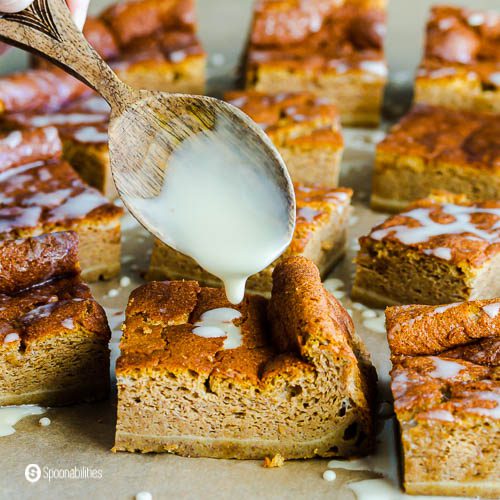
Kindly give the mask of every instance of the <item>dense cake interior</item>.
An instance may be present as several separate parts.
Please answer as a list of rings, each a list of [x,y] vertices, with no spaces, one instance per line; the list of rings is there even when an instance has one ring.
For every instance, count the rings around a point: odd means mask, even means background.
[[[363,346],[354,332],[352,321],[340,304],[323,289],[318,272],[313,264],[302,258],[290,258],[275,270],[273,294],[270,301],[251,295],[236,307],[229,304],[222,289],[200,288],[196,282],[153,282],[136,290],[129,301],[120,358],[117,365],[119,399],[116,450],[167,451],[190,455],[244,458],[260,458],[274,451],[290,458],[301,458],[318,454],[343,456],[365,452],[371,445],[371,388],[375,375]]]

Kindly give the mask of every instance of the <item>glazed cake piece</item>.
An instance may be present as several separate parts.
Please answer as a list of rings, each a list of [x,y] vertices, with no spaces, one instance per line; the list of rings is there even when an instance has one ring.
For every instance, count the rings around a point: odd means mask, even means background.
[[[246,290],[252,293],[267,294],[271,291],[273,270],[280,261],[290,256],[303,256],[313,261],[318,267],[322,276],[325,276],[343,255],[345,250],[346,235],[350,213],[350,202],[352,195],[352,190],[343,188],[329,189],[317,186],[313,187],[307,187],[295,184],[295,188],[297,207],[297,219],[295,231],[291,244],[282,256],[261,272],[249,278]],[[203,269],[192,259],[156,240],[154,246],[147,278],[151,280],[172,279],[192,279],[209,286],[222,286],[220,280]]]
[[[371,208],[390,211],[399,211],[406,208],[411,202],[429,196],[433,190],[442,189],[453,193],[466,195],[472,201],[500,199],[500,149],[497,144],[500,133],[500,121],[496,116],[417,104],[398,124],[394,126],[384,140],[377,145],[371,202]]]
[[[452,6],[434,6],[431,12],[427,27],[424,57],[417,74],[415,90],[415,98],[417,102],[479,112],[487,112],[500,113],[500,14],[496,12],[484,12]]]
[[[0,355],[0,405],[40,404],[50,406],[97,400],[107,397],[109,390],[109,348],[110,332],[104,311],[92,297],[90,289],[80,281],[77,244],[79,240],[75,232],[45,234],[34,238],[0,241]]]
[[[272,299],[268,300],[257,296],[248,296],[236,307],[228,303],[222,289],[202,288],[194,281],[155,282],[145,285],[133,292],[128,304],[120,357],[117,364],[118,408],[115,451],[168,452],[186,456],[203,456],[221,458],[257,459],[278,454],[287,459],[321,456],[351,456],[370,452],[373,442],[373,426],[371,406],[374,396],[376,375],[364,347],[354,331],[352,320],[340,303],[323,288],[317,268],[307,259],[296,257],[282,261],[275,270]]]
[[[166,1],[148,0],[127,0],[112,5],[97,17],[88,17],[83,32],[88,41],[94,48],[112,67],[119,77],[128,84],[139,89],[144,89],[195,94],[204,94],[206,55],[196,33],[195,7],[194,0],[170,0]],[[50,63],[38,58],[34,60],[35,66],[41,68],[51,67]]]
[[[312,94],[304,92],[294,93],[265,94],[253,91],[233,91],[225,94],[225,100],[241,109],[264,129],[278,149],[286,164],[293,181],[308,186],[316,184],[333,189],[338,183],[343,146],[343,140],[340,130],[340,125],[336,107],[324,98],[317,98]]]
[[[387,78],[387,66],[384,58],[383,43],[385,32],[385,2],[345,1],[343,7],[333,0],[319,0],[310,2],[259,0],[255,4],[253,24],[245,59],[245,79],[247,88],[267,93],[310,91],[319,96],[331,99],[340,112],[342,123],[348,125],[375,125],[379,123],[383,89]]]
[[[0,115],[9,113],[37,111],[42,112],[48,112],[59,109],[64,105],[84,96],[90,94],[91,90],[78,80],[53,66],[51,70],[35,69],[0,77]]]
[[[415,202],[408,210],[393,216],[371,230],[370,234],[360,238],[360,250],[356,259],[357,266],[352,292],[353,299],[378,307],[399,304],[441,304],[474,299],[486,299],[500,296],[500,282],[498,278],[500,270],[500,200],[472,203],[459,196],[443,193],[439,196]]]
[[[95,94],[91,94],[51,112],[35,111],[27,113],[11,113],[3,117],[3,129],[36,128],[52,126],[56,127],[63,142],[63,156],[86,182],[100,191],[109,199],[117,198],[117,194],[111,173],[108,142],[108,127],[110,112],[110,108],[106,101]]]
[[[196,94],[203,94],[205,85],[205,71],[206,57],[196,33],[195,9],[194,0],[174,0],[159,2],[155,0],[131,0],[110,6],[100,17],[118,46],[118,54],[108,59],[120,78],[133,87],[172,92],[180,92]],[[87,33],[91,36],[89,27]]]
[[[55,127],[11,132],[0,136],[0,240],[23,238],[44,233],[68,230],[77,231],[80,241],[79,254],[84,279],[91,281],[101,278],[108,279],[119,273],[120,267],[120,219],[124,210],[112,204],[96,190],[87,186],[67,163],[61,159],[62,146]]]
[[[499,498],[500,491],[500,298],[437,306],[407,306],[391,307],[386,310],[386,324],[394,368],[391,373],[395,412],[399,423],[405,489],[408,493],[418,495],[444,495],[477,496],[484,498]]]

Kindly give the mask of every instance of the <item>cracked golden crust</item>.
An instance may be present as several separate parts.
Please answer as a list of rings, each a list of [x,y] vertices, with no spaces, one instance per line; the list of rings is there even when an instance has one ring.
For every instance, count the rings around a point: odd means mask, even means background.
[[[500,340],[500,299],[491,299],[436,306],[416,305],[388,307],[385,311],[387,335],[389,344],[393,358],[400,356],[430,355],[443,353],[447,356],[458,357],[461,352],[463,359],[477,359],[477,350],[481,351],[481,341],[488,339],[495,339]],[[489,353],[491,358],[489,363],[484,362],[479,364],[495,364],[496,354],[496,350],[490,348]],[[496,364],[500,364],[500,357],[497,357]]]
[[[265,0],[257,5],[269,6],[269,8],[256,10],[250,43],[247,53],[247,65],[250,70],[257,67],[274,68],[284,68],[307,72],[312,70],[336,73],[352,70],[363,71],[363,61],[384,63],[383,40],[385,32],[385,14],[383,10],[364,5],[350,3],[337,8],[322,9],[321,13],[314,16],[308,15],[310,20],[314,19],[314,26],[309,23],[300,23],[301,29],[295,29],[297,22],[294,16],[282,15],[285,11],[276,13],[273,1]],[[262,27],[268,26],[277,15],[280,22],[271,39],[262,32]],[[293,2],[283,3],[296,13]]]
[[[60,157],[62,154],[62,144],[56,129],[53,126],[34,130],[15,130],[10,132],[0,133],[0,175],[10,168],[39,161],[44,161]]]
[[[196,282],[152,282],[137,289],[131,296],[127,310],[124,334],[120,347],[122,354],[117,363],[117,375],[137,377],[152,370],[180,373],[191,370],[209,377],[213,384],[217,380],[228,380],[240,384],[257,386],[263,390],[278,377],[298,377],[315,371],[316,355],[314,351],[320,343],[323,349],[331,349],[348,363],[358,364],[352,347],[353,325],[346,311],[324,290],[316,266],[303,258],[291,258],[278,265],[274,273],[275,284],[271,301],[259,296],[247,296],[238,306],[230,305],[222,289],[200,288]],[[223,350],[223,338],[203,338],[192,333],[193,326],[206,310],[230,306],[242,314],[234,323],[241,328],[243,343],[240,348]],[[309,327],[308,340],[302,345],[302,330],[305,323]],[[285,330],[280,329],[280,321],[286,321],[290,328]],[[323,328],[318,326],[317,319],[321,318]],[[299,288],[297,280],[305,285]]]
[[[441,425],[462,420],[481,422],[489,418],[495,419],[494,411],[497,407],[494,395],[500,396],[499,368],[483,366],[461,360],[451,358],[422,356],[404,358],[400,363],[396,364],[391,373],[392,381],[391,385],[395,400],[394,405],[399,421],[407,421],[413,419],[420,421],[428,420],[439,421]],[[436,358],[438,363],[451,363],[459,373],[451,377],[441,377],[434,375],[436,368]],[[491,394],[491,400],[481,397],[486,393]],[[445,411],[445,414],[435,413]]]
[[[306,147],[318,147],[339,150],[343,145],[343,140],[340,131],[340,122],[336,107],[326,99],[320,99],[307,92],[268,94],[251,90],[249,91],[232,91],[225,94],[224,99],[239,108],[247,114],[262,127],[277,146],[300,145]]]
[[[469,202],[465,197],[444,192],[435,192],[430,198],[417,201],[410,205],[409,209],[390,217],[370,231],[369,235],[360,238],[360,243],[363,248],[373,241],[390,242],[395,242],[413,249],[421,253],[429,254],[437,249],[449,249],[450,255],[449,261],[462,267],[470,269],[479,268],[486,262],[490,260],[500,252],[500,201],[493,200],[475,203]],[[403,243],[398,237],[398,230],[406,231],[433,225],[434,230],[417,242]],[[470,234],[466,227],[461,231],[456,228],[450,233],[446,225],[458,222],[455,213],[461,210],[466,216],[470,214],[470,226],[474,228],[474,234]],[[418,220],[419,214],[424,214],[427,220],[424,224]]]
[[[104,311],[100,305],[94,300],[88,287],[81,282],[77,257],[77,237],[74,233],[66,232],[0,243],[0,266],[2,277],[0,281],[0,351],[12,351],[36,349],[36,343],[77,330],[83,335],[97,335],[109,341],[110,332]]]
[[[5,113],[36,111],[51,111],[59,108],[78,98],[91,93],[90,89],[83,83],[59,69],[53,67],[49,70],[39,69],[33,69],[0,77],[0,114]]]
[[[109,105],[100,97],[96,94],[92,93],[52,112],[45,112],[36,111],[20,113],[11,113],[3,117],[3,127],[10,130],[56,127],[63,142],[69,140],[82,144],[108,147],[108,139],[107,135],[110,111]]]
[[[72,228],[83,222],[94,224],[117,222],[123,213],[123,209],[112,204],[96,190],[87,186],[66,162],[58,160],[56,156],[54,161],[42,161],[14,167],[0,164],[0,239],[29,236],[40,229],[46,232]],[[31,138],[21,135],[21,140],[29,142]],[[21,152],[25,143],[21,142],[18,146]]]
[[[500,394],[500,299],[494,299],[435,306],[414,305],[391,307],[386,309],[386,327],[394,367],[391,373],[396,412],[399,420],[406,421],[410,419],[448,422],[498,419],[497,405]]]
[[[468,80],[477,78],[490,90],[497,91],[499,87],[497,79],[493,76],[500,70],[500,15],[494,12],[479,11],[452,6],[433,6],[426,30],[425,55],[418,73],[419,79],[450,79],[461,78]]]
[[[500,174],[500,147],[498,143],[498,137],[500,133],[500,120],[495,116],[424,105],[416,105],[398,124],[394,126],[384,140],[377,145],[377,155],[383,155],[416,156],[434,164],[441,163],[463,166],[469,166],[490,171],[494,174]]]
[[[78,261],[78,238],[75,232],[62,232],[60,233],[52,233],[22,240],[7,240],[0,242],[0,294],[11,294],[29,288],[38,283],[42,283],[61,276],[73,276],[79,274],[80,268]]]
[[[164,64],[171,63],[173,69],[181,65],[189,64],[190,60],[205,55],[204,51],[196,34],[195,9],[193,0],[168,0],[160,2],[153,0],[134,0],[110,6],[99,18],[108,26],[110,33],[119,45],[119,53],[110,59],[114,68],[123,71],[138,64],[155,62]]]

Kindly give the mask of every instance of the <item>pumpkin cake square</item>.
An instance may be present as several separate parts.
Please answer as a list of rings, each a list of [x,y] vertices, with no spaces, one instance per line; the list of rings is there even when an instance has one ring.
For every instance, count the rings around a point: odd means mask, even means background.
[[[432,8],[427,26],[424,56],[418,71],[415,86],[415,102],[479,112],[500,113],[500,14],[492,11],[481,11],[446,5]]]
[[[373,126],[379,124],[383,91],[387,78],[387,67],[384,56],[383,43],[385,35],[385,2],[318,0],[310,2],[259,0],[255,3],[253,22],[244,62],[244,75],[246,88],[268,93],[310,91],[321,97],[329,98],[337,106],[343,125],[364,125]]]
[[[386,311],[386,326],[393,364],[391,385],[394,398],[394,407],[399,425],[404,487],[407,493],[415,495],[449,495],[500,498],[500,298],[490,300],[463,302],[439,306],[414,305],[389,307]]]
[[[83,278],[88,281],[94,281],[101,278],[108,279],[118,274],[120,270],[120,220],[124,210],[112,204],[99,192],[85,184],[68,163],[61,159],[62,145],[56,129],[52,127],[38,129],[17,131],[0,134],[0,240],[23,238],[50,232],[73,230],[79,234],[79,259],[81,263]]]
[[[463,196],[441,193],[430,198],[415,202],[406,211],[390,217],[384,222],[373,228],[368,235],[360,238],[360,248],[356,260],[356,271],[352,292],[353,299],[376,307],[401,304],[442,304],[477,299],[500,297],[500,201],[469,202]]]
[[[112,178],[109,155],[108,138],[108,127],[110,112],[110,108],[104,99],[92,93],[49,112],[42,110],[27,112],[16,112],[4,115],[1,120],[1,127],[8,130],[42,128],[52,126],[57,128],[63,144],[63,156],[77,172],[83,180],[100,191],[109,199],[117,198],[117,192]]]
[[[368,453],[373,445],[373,407],[376,373],[345,309],[323,288],[317,268],[305,258],[294,257],[283,261],[274,270],[273,292],[270,300],[257,296],[248,296],[237,306],[229,304],[222,289],[203,288],[195,281],[152,282],[133,291],[129,301],[117,369],[118,401],[115,451],[168,452],[186,456],[200,456],[220,458],[258,459],[279,454],[286,459],[301,459],[316,456],[350,456]]]
[[[108,31],[107,35],[114,40],[117,50],[113,54],[111,42],[106,43],[101,50],[106,49],[110,55],[106,58],[121,79],[134,88],[195,94],[203,94],[205,86],[205,75],[206,55],[196,34],[195,0],[158,1],[154,0],[129,0],[111,6],[100,15],[97,23],[89,24],[85,33],[90,42],[98,37],[104,26]]]
[[[108,397],[109,389],[109,354],[108,343],[111,335],[104,310],[92,297],[90,290],[81,280],[78,262],[78,237],[73,231],[47,234],[25,239],[0,241],[0,355],[1,372],[0,381],[0,405],[40,404],[46,406],[61,405],[98,400]]]
[[[473,201],[500,199],[500,119],[492,115],[482,114],[425,105],[416,105],[398,124],[394,126],[384,140],[377,144],[371,201],[372,208],[386,211],[395,212],[405,209],[413,201],[427,197],[435,190],[444,190],[457,194],[463,194]]]
[[[340,129],[340,123],[336,107],[324,98],[318,98],[308,92],[269,94],[252,91],[232,91],[225,94],[225,100],[243,111],[262,127],[276,146],[285,162],[293,182],[308,186],[317,184],[327,188],[336,188],[338,184],[343,147],[343,140]]]
[[[329,189],[318,186],[310,187],[294,184],[297,207],[296,227],[291,243],[283,255],[261,272],[249,278],[247,284],[247,291],[252,293],[269,294],[272,287],[272,273],[278,262],[288,257],[295,256],[303,256],[313,261],[318,267],[322,276],[326,276],[335,264],[344,254],[349,220],[351,210],[350,203],[352,195],[352,190],[344,188]],[[208,286],[222,286],[220,280],[204,270],[192,259],[171,248],[160,241],[156,240],[153,249],[147,279],[151,280],[174,279],[192,279]]]
[[[167,1],[147,0],[128,0],[111,5],[96,17],[89,16],[83,30],[85,37],[93,47],[114,70],[124,82],[133,87],[143,89],[194,94],[203,94],[205,87],[205,77],[206,55],[197,35],[197,30],[194,0],[171,0]],[[34,65],[38,68],[49,68],[53,65],[41,58],[34,58]]]

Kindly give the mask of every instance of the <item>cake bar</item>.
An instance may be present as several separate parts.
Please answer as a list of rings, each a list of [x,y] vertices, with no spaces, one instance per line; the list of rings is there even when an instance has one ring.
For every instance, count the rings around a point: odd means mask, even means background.
[[[297,217],[295,231],[290,245],[283,255],[261,272],[249,278],[247,285],[247,290],[253,293],[268,294],[272,287],[272,273],[278,262],[288,257],[295,256],[304,256],[313,261],[319,268],[322,276],[326,276],[333,266],[344,254],[347,228],[350,214],[350,202],[353,191],[344,188],[330,189],[317,186],[313,187],[307,187],[295,184],[295,190],[297,206]],[[151,280],[172,279],[193,279],[209,286],[221,286],[220,280],[204,270],[192,259],[171,248],[160,241],[156,239],[151,258],[147,279]]]
[[[425,105],[416,105],[398,124],[394,126],[384,140],[377,145],[371,202],[372,208],[394,212],[405,209],[411,202],[429,196],[433,190],[439,189],[458,194],[465,194],[472,202],[493,199],[500,200],[500,120],[496,116]]]
[[[473,111],[500,113],[500,14],[495,12],[485,12],[452,6],[436,6],[432,8],[427,27],[424,57],[417,74],[415,89],[415,102]]]
[[[172,92],[180,92],[194,94],[204,94],[206,55],[196,34],[195,6],[193,0],[171,0],[167,1],[149,0],[127,0],[112,5],[96,17],[89,16],[83,30],[85,37],[93,47],[107,62],[124,82],[136,88]],[[52,65],[38,58],[33,61],[36,67],[46,68]]]
[[[340,123],[335,106],[326,99],[317,98],[313,94],[305,92],[293,93],[280,93],[271,95],[253,91],[233,91],[225,94],[225,100],[242,110],[264,129],[279,151],[294,182],[308,186],[317,184],[327,188],[337,188],[343,147],[343,140],[340,130]]]
[[[348,125],[377,125],[379,121],[383,90],[387,77],[387,66],[384,58],[383,43],[385,32],[385,2],[344,1],[341,7],[335,0],[318,0],[310,2],[259,0],[255,3],[253,24],[245,58],[245,79],[247,88],[267,93],[310,91],[319,96],[331,99],[340,112],[342,123]]]
[[[117,192],[111,174],[108,143],[108,127],[110,112],[110,108],[104,99],[94,94],[90,94],[74,101],[50,112],[40,110],[36,111],[11,113],[3,116],[2,125],[3,129],[12,130],[23,128],[35,128],[52,126],[56,127],[63,142],[63,156],[86,182],[100,191],[109,199],[117,198]]]
[[[33,238],[0,241],[0,405],[40,404],[50,406],[97,400],[107,397],[109,390],[109,348],[110,332],[104,311],[93,298],[88,287],[82,283],[79,273],[77,244],[79,239],[73,231],[41,235]]]
[[[322,286],[317,268],[304,258],[294,257],[281,262],[274,272],[273,292],[271,300],[249,295],[236,307],[228,303],[223,290],[201,287],[194,281],[152,282],[133,291],[128,304],[120,357],[117,363],[118,408],[115,451],[168,452],[186,456],[202,456],[220,458],[257,459],[279,454],[286,459],[301,459],[316,456],[351,456],[370,452],[373,442],[372,404],[376,379],[376,374],[347,312]]]
[[[376,307],[401,304],[443,304],[475,299],[500,297],[500,281],[498,277],[500,269],[500,201],[470,202],[460,196],[442,192],[433,197],[415,202],[408,210],[393,216],[371,230],[370,234],[360,238],[360,250],[356,259],[356,273],[352,291],[352,298]]]
[[[500,298],[490,300],[466,302],[437,306],[416,305],[391,307],[386,310],[386,323],[393,364],[391,375],[395,410],[399,425],[404,476],[403,483],[407,493],[418,495],[444,495],[477,496],[484,498],[500,498]]]
[[[204,94],[206,55],[196,34],[195,8],[194,0],[172,0],[160,2],[156,0],[127,0],[110,6],[97,17],[88,17],[83,32],[88,41],[107,62],[124,82],[136,88],[154,90],[195,94]],[[33,61],[37,68],[49,68],[52,64],[37,58]]]
[[[77,232],[80,240],[79,253],[84,280],[93,281],[100,278],[109,279],[120,272],[120,219],[124,210],[112,204],[96,190],[87,186],[67,163],[61,159],[62,147],[56,128],[50,127],[41,129],[14,131],[0,135],[0,240],[22,238],[55,231],[72,230]]]

